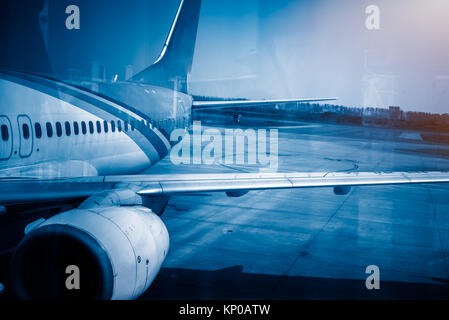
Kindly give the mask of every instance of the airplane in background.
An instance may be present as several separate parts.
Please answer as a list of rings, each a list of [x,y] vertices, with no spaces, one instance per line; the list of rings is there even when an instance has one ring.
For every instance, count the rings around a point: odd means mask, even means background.
[[[363,172],[341,173],[322,172],[296,173],[278,173],[153,175],[139,174],[165,157],[171,148],[170,133],[177,128],[190,128],[192,109],[236,108],[277,103],[326,101],[330,99],[243,100],[239,101],[195,101],[187,92],[187,76],[191,69],[201,4],[201,0],[182,0],[159,58],[148,68],[133,77],[130,81],[107,83],[96,82],[84,83],[66,82],[41,75],[10,71],[0,71],[0,204],[4,210],[11,206],[30,203],[38,206],[47,202],[79,200],[78,208],[30,223],[25,229],[25,235],[15,251],[12,263],[12,283],[18,296],[25,299],[62,298],[133,299],[138,297],[152,284],[169,250],[169,233],[160,217],[170,196],[199,192],[225,192],[230,196],[240,196],[251,190],[321,187],[333,187],[336,194],[346,194],[352,186],[421,183],[449,183],[449,172],[395,172],[385,173]],[[79,290],[67,290],[67,267],[76,266],[81,271],[82,285]]]

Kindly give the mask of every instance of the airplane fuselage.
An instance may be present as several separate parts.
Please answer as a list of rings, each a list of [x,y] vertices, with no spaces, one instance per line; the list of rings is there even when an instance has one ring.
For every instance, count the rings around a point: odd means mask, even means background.
[[[185,128],[189,127],[192,100],[190,96],[176,91],[160,87],[129,82],[114,83],[88,82],[79,84],[69,84],[39,76],[6,72],[0,74],[0,90],[2,98],[0,105],[0,176],[21,177],[76,177],[98,175],[125,174],[135,174],[143,171],[166,156],[170,148],[170,132],[177,128]]]

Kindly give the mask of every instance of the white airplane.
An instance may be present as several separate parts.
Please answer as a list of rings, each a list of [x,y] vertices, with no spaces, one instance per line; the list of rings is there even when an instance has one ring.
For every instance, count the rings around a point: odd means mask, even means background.
[[[175,128],[187,128],[191,125],[191,109],[233,107],[291,102],[325,101],[330,99],[256,100],[234,101],[194,101],[186,92],[186,79],[191,67],[200,9],[200,0],[182,0],[160,56],[154,64],[127,82],[107,83],[92,83],[87,88],[75,83],[69,83],[39,75],[7,71],[0,72],[0,208],[27,203],[40,204],[51,201],[80,200],[78,208],[30,223],[13,257],[12,278],[15,291],[20,298],[60,298],[133,299],[139,297],[151,284],[157,275],[169,249],[169,236],[166,228],[159,216],[171,195],[200,192],[225,192],[231,196],[244,195],[248,190],[323,187],[333,187],[336,194],[346,194],[351,186],[418,183],[449,183],[449,172],[333,173],[293,173],[150,175],[139,174],[166,156],[170,149],[169,135]],[[79,290],[68,290],[68,274],[78,267],[81,281]]]

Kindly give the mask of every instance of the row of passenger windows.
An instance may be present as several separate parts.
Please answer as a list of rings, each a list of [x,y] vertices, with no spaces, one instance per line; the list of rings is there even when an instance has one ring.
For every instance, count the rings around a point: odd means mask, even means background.
[[[101,133],[116,132],[116,130],[119,132],[124,131],[126,132],[130,130],[134,131],[136,129],[136,125],[142,128],[146,126],[145,122],[143,121],[135,123],[134,121],[128,122],[124,121],[122,127],[122,120],[115,121],[113,120],[109,122],[105,120],[106,121],[96,121],[95,123],[91,121],[87,122],[83,121],[80,122],[74,121],[72,126],[70,122],[66,121],[62,125],[61,122],[56,122],[55,127],[51,122],[47,122],[44,128],[37,122],[34,124],[35,136],[40,139],[43,135],[44,129],[47,137],[52,138],[56,133],[56,136],[61,137],[64,132],[66,136],[77,135],[81,134],[85,135],[88,133],[92,134],[97,133]],[[3,141],[9,141],[9,133],[8,126],[4,124],[0,126],[1,137]],[[28,124],[24,123],[22,126],[22,134],[24,139],[29,139],[31,132]]]

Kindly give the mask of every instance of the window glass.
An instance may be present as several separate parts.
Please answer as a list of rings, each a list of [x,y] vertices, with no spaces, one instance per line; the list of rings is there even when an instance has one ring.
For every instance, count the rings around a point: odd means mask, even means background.
[[[65,131],[67,136],[70,136],[71,134],[71,127],[69,122],[67,120],[65,123]]]
[[[127,132],[128,130],[128,121],[125,121],[124,124],[124,131]]]
[[[25,122],[22,126],[23,136],[25,139],[29,139],[30,135],[30,132],[28,124],[25,124]]]
[[[74,134],[77,135],[79,134],[79,126],[78,122],[75,121],[73,124],[74,130]]]
[[[96,123],[97,133],[101,133],[101,125],[100,121],[96,121]]]
[[[62,135],[62,126],[60,122],[56,122],[56,133],[58,137],[61,137]]]
[[[107,133],[108,133],[108,123],[105,119],[104,124],[104,132]]]
[[[135,125],[134,121],[132,121],[130,122],[131,126],[131,130],[134,131],[135,129]]]
[[[37,138],[41,138],[42,136],[42,129],[40,123],[35,123],[35,134]]]
[[[83,120],[81,123],[82,131],[82,132],[84,136],[87,132],[87,129],[86,124]]]
[[[122,124],[120,120],[118,120],[117,123],[117,128],[120,133],[122,130]]]
[[[47,121],[46,126],[47,135],[50,139],[53,135],[53,130],[52,125],[49,121],[48,123]]]
[[[115,123],[112,119],[111,124],[111,131],[114,132],[115,132]]]
[[[94,126],[92,121],[89,121],[89,130],[90,134],[93,134],[94,132]]]
[[[2,126],[1,124],[1,132],[2,140],[4,141],[8,141],[9,139],[9,130],[7,126],[8,125],[3,124]]]

